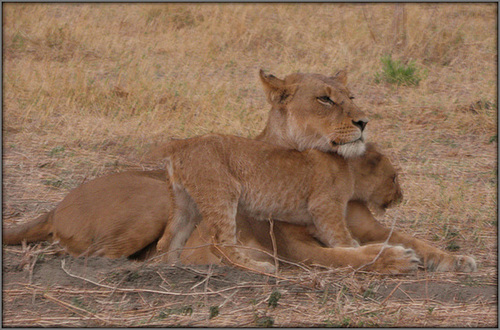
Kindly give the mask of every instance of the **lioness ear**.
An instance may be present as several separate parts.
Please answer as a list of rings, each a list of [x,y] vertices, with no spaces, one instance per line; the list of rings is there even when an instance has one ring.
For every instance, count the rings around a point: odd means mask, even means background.
[[[347,83],[347,72],[344,70],[339,70],[332,78],[338,81],[344,85],[348,84]]]
[[[267,76],[261,68],[259,73],[267,98],[268,102],[274,105],[281,104],[285,104],[290,98],[293,94],[296,89],[286,85],[284,80],[282,80],[270,74]]]

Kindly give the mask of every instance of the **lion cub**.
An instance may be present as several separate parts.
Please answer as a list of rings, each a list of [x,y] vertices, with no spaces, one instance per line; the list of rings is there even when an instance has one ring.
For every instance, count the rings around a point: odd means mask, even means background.
[[[171,141],[163,147],[162,154],[166,159],[167,174],[172,183],[175,199],[175,206],[163,235],[156,246],[159,252],[168,252],[166,262],[177,262],[182,248],[200,220],[206,221],[211,230],[215,252],[242,266],[264,271],[273,271],[273,265],[252,260],[243,252],[233,248],[236,242],[236,212],[261,220],[274,219],[302,225],[314,225],[317,237],[329,247],[339,246],[350,247],[359,246],[348,231],[345,220],[346,207],[349,200],[358,200],[366,202],[377,210],[382,211],[403,199],[395,171],[388,158],[379,153],[372,144],[368,144],[365,155],[347,160],[338,155],[312,150],[300,152],[241,137],[210,134],[188,139]]]

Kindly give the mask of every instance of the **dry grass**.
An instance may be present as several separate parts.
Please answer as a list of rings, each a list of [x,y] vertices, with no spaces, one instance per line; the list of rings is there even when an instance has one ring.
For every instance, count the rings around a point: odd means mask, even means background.
[[[127,264],[122,260],[111,261],[106,264],[97,258],[85,260],[63,259],[45,254],[39,273],[49,268],[53,278],[38,278],[38,284],[9,281],[8,288],[4,289],[4,305],[10,306],[4,312],[4,326],[57,326],[90,327],[135,326],[243,327],[283,326],[292,327],[308,326],[347,327],[379,326],[386,327],[425,326],[471,327],[492,326],[497,322],[495,295],[495,269],[472,276],[461,274],[428,274],[423,272],[409,276],[385,276],[361,272],[354,275],[350,269],[323,270],[315,268],[300,272],[285,266],[278,279],[223,267],[166,267],[162,265]],[[12,253],[24,252],[8,248],[8,267],[12,266]]]
[[[341,68],[349,70],[349,83],[359,106],[367,111],[371,119],[368,127],[371,140],[377,140],[401,169],[405,203],[381,219],[389,222],[396,216],[399,226],[439,246],[475,256],[483,268],[497,267],[492,257],[497,255],[497,81],[497,4],[101,4],[10,4],[3,5],[3,216],[5,222],[24,221],[54,206],[71,188],[99,175],[140,166],[138,159],[152,142],[165,140],[170,136],[186,137],[213,131],[253,137],[263,128],[268,108],[257,77],[258,69],[263,68],[280,77],[296,71],[330,74]],[[412,60],[427,74],[417,87],[400,87],[375,83],[374,77],[381,69],[381,57],[388,54],[404,62]],[[416,316],[414,325],[444,325],[451,320],[433,313],[423,318]],[[315,315],[305,312],[293,316],[306,322]],[[395,313],[393,325],[403,325]],[[214,318],[209,325],[225,325]],[[467,306],[473,314],[477,306]]]

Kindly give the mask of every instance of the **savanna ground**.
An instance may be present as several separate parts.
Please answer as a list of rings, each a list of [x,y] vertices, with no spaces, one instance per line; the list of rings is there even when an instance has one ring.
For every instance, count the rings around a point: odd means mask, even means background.
[[[369,114],[369,140],[377,141],[400,169],[405,196],[404,204],[388,211],[381,221],[402,229],[454,253],[474,255],[480,269],[473,274],[441,274],[422,271],[409,275],[387,276],[342,270],[285,266],[277,278],[224,267],[175,267],[96,258],[76,259],[59,254],[56,245],[3,246],[3,326],[447,326],[472,326],[495,327],[497,323],[497,4],[51,4],[3,4],[3,224],[22,223],[55,206],[72,189],[83,182],[112,172],[143,168],[139,159],[153,142],[214,132],[253,137],[263,128],[268,109],[258,78],[259,67],[280,77],[296,71],[332,74],[343,68],[349,71],[349,83],[357,104]],[[417,85],[386,82],[381,59],[387,57],[418,70],[407,75],[421,79]]]

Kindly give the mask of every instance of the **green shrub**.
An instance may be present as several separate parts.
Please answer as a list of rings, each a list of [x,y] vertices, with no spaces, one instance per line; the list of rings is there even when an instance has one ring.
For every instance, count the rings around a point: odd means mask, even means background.
[[[276,290],[277,291],[273,291],[268,301],[268,306],[274,308],[276,308],[278,304],[279,299],[281,298],[281,294],[280,292]]]
[[[209,318],[211,319],[219,315],[219,306],[211,306],[210,309],[210,313]]]
[[[409,86],[417,86],[423,77],[421,70],[417,68],[414,61],[409,61],[407,65],[398,60],[393,60],[390,54],[381,58],[382,66],[383,64],[382,72],[376,73],[375,78],[376,83],[386,82],[392,84],[402,85]]]

